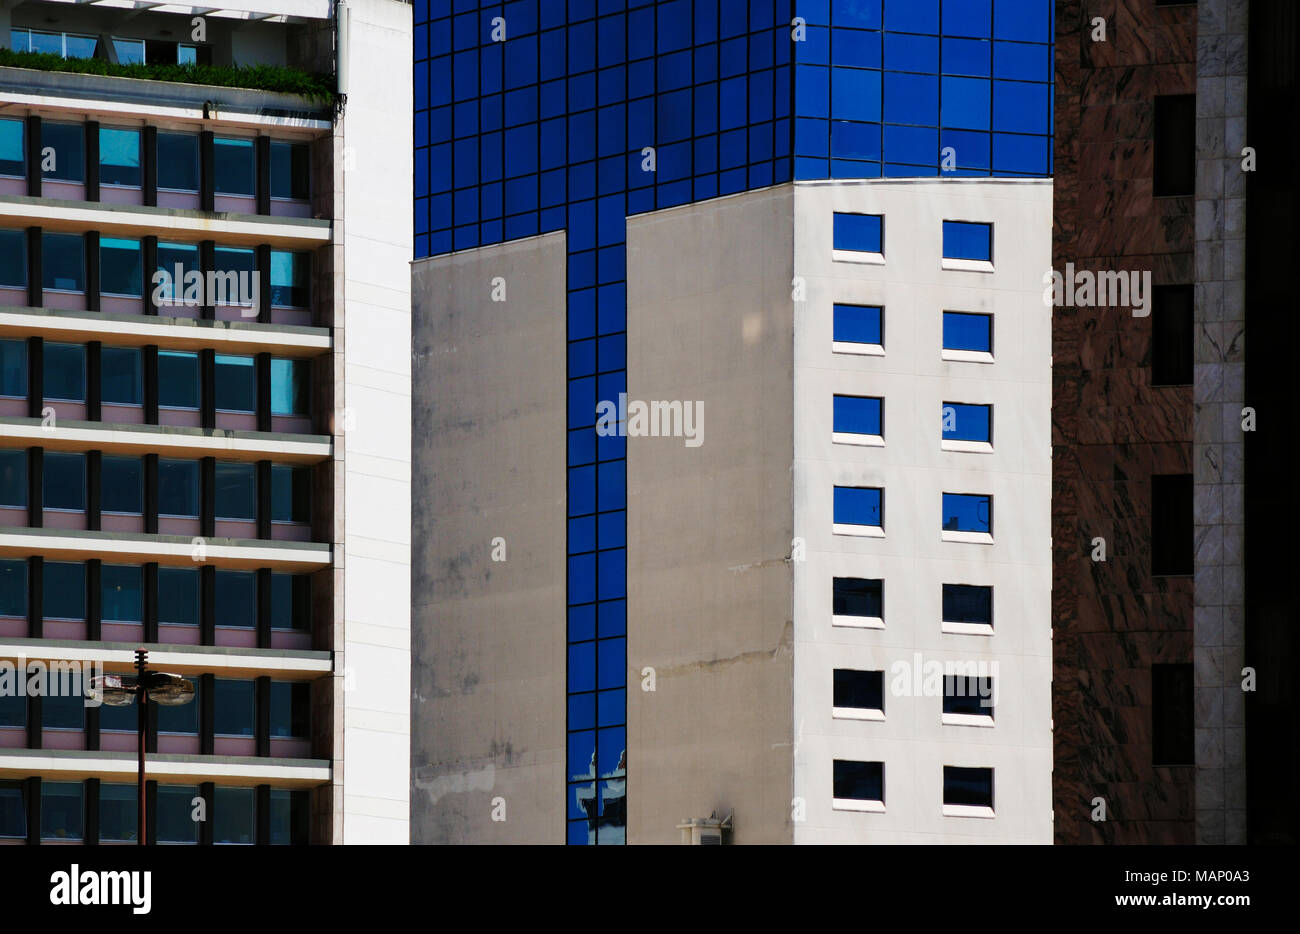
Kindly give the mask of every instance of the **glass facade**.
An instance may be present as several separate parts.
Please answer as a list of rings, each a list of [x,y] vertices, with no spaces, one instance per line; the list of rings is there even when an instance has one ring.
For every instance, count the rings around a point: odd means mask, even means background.
[[[1052,1],[1048,0],[693,0],[414,0],[415,255],[426,257],[559,230],[566,230],[568,297],[568,783],[565,791],[570,843],[623,843],[626,784],[626,541],[625,438],[595,433],[596,402],[616,399],[626,386],[626,217],[802,178],[953,175],[1050,175]]]

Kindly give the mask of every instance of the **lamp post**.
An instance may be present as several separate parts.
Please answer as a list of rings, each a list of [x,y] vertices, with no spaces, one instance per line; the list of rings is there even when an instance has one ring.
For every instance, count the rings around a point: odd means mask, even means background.
[[[135,651],[135,677],[107,674],[91,679],[88,694],[111,706],[127,706],[134,700],[138,702],[137,728],[138,736],[137,804],[138,810],[138,845],[146,845],[146,800],[145,757],[147,722],[147,706],[150,702],[170,706],[177,706],[192,702],[194,695],[194,685],[179,675],[147,671],[148,652],[141,647]]]

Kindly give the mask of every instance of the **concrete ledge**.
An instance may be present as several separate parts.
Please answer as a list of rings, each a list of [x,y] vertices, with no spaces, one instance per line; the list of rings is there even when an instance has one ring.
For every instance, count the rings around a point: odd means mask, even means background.
[[[156,644],[148,646],[150,665],[179,674],[217,673],[227,677],[250,678],[264,675],[283,680],[310,680],[333,672],[331,653],[324,651],[285,650],[236,647]],[[136,643],[18,638],[0,639],[0,659],[98,663],[109,671],[133,671]]]
[[[219,756],[154,753],[147,755],[147,778],[168,782],[193,784],[210,781],[223,785],[267,784],[280,788],[308,788],[331,781],[331,770],[328,760]],[[38,776],[57,781],[71,781],[93,778],[133,781],[137,773],[137,761],[135,752],[105,752],[101,751],[0,749],[0,778],[9,779]]]
[[[329,544],[139,534],[116,532],[0,527],[0,557],[21,557],[40,555],[51,560],[84,560],[101,557],[119,563],[152,562],[172,566],[214,565],[218,567],[237,569],[268,568],[287,571],[310,571],[329,565],[331,561],[331,548]],[[202,558],[195,559],[196,541],[202,541]]]

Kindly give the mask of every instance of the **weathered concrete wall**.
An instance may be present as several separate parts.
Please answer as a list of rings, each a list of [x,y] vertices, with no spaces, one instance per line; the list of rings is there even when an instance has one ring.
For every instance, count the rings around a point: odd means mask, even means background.
[[[676,400],[703,403],[703,443],[694,448],[673,437],[628,437],[628,843],[677,843],[679,819],[735,812],[734,843],[791,843],[792,639],[791,607],[793,336],[791,289],[793,254],[792,188],[783,186],[633,218],[628,221],[628,392],[630,400]],[[641,690],[645,667],[654,668],[655,691]]]
[[[560,843],[564,841],[565,737],[566,258],[564,234],[558,233],[416,262],[413,274],[414,338],[412,556],[411,842],[415,843]],[[493,798],[505,799],[505,821],[492,821]],[[493,278],[503,278],[506,302],[493,302]],[[504,539],[506,561],[493,561],[494,538]]]

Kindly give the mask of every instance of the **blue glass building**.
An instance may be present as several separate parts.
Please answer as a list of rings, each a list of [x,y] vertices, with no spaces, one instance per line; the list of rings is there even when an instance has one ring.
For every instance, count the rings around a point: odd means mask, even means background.
[[[595,434],[596,405],[626,390],[625,228],[627,216],[801,179],[955,175],[1050,176],[1051,170],[1053,0],[557,0],[415,0],[415,249],[417,259],[564,229],[568,253],[568,741],[566,802],[570,843],[622,843],[626,788],[626,517],[625,438]]]

